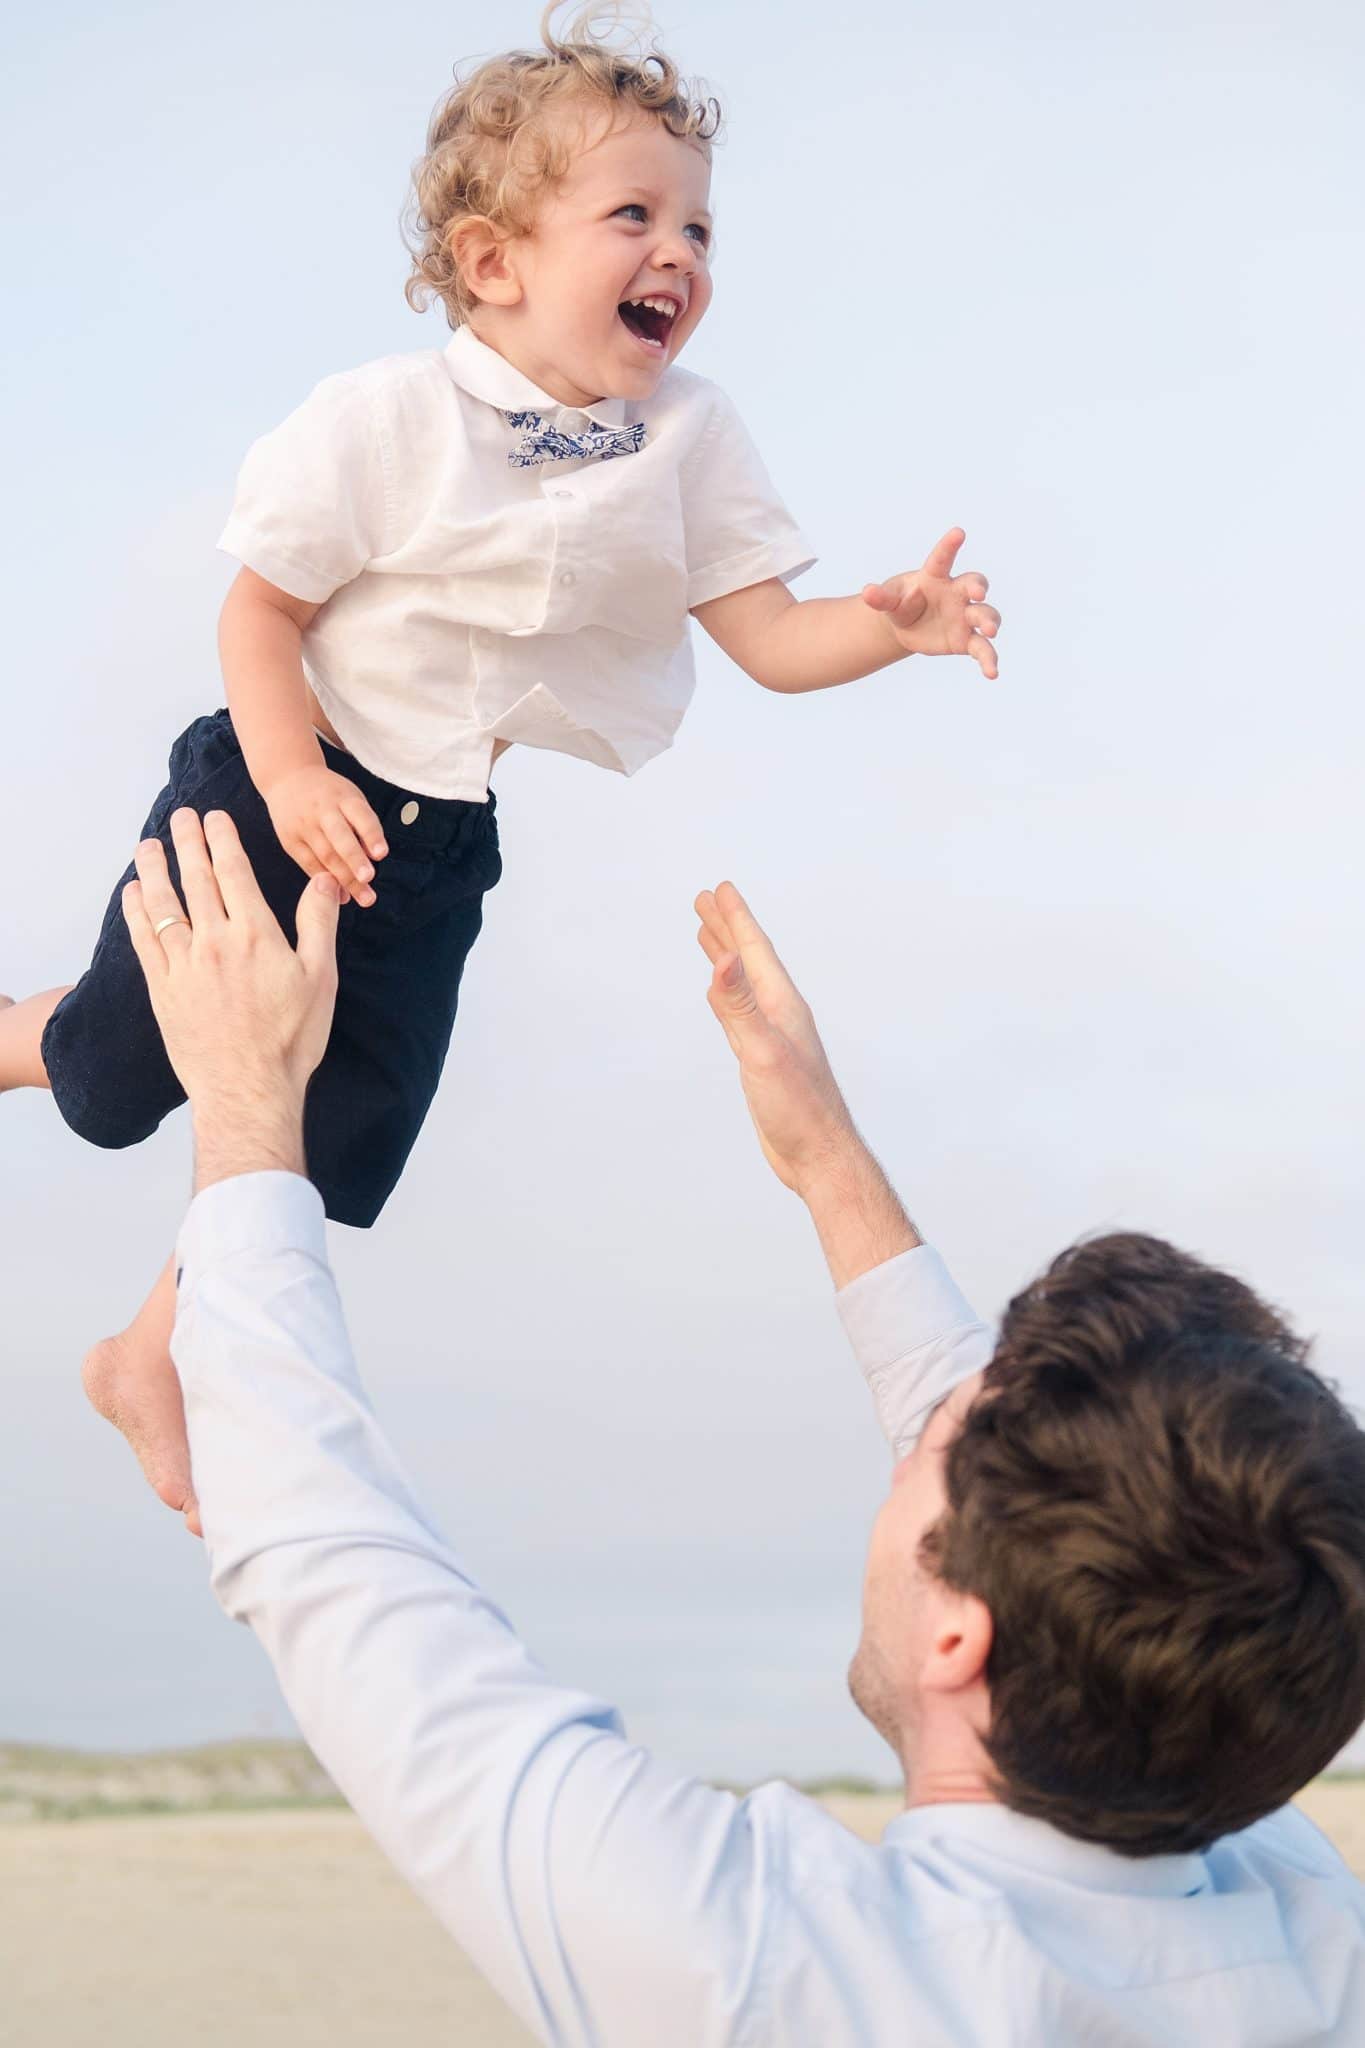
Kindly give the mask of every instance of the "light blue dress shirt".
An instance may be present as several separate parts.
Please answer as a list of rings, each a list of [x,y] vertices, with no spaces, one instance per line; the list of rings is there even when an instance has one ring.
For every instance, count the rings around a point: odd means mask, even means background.
[[[1365,2041],[1365,1896],[1325,1838],[1292,1808],[1200,1854],[1130,1860],[988,1803],[914,1808],[868,1846],[782,1783],[740,1799],[693,1780],[630,1742],[608,1704],[553,1682],[426,1518],[374,1418],[356,1371],[326,1253],[321,1202],[303,1179],[264,1173],[221,1183],[196,1198],[180,1240],[181,1284],[175,1341],[215,1590],[225,1609],[259,1635],[306,1739],[393,1862],[536,2036],[569,2048],[1175,2048],[1361,2048]],[[903,1452],[938,1398],[987,1359],[992,1343],[931,1248],[919,1248],[860,1278],[839,1301],[890,1439]]]

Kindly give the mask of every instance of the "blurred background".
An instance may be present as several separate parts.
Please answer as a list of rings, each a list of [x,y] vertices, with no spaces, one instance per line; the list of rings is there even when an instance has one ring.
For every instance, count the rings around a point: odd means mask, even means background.
[[[804,1215],[761,1165],[704,992],[691,897],[726,874],[744,886],[813,1003],[857,1114],[920,1224],[987,1312],[1070,1238],[1122,1225],[1160,1232],[1247,1276],[1316,1334],[1320,1364],[1362,1399],[1359,553],[1361,22],[1351,5],[982,0],[970,10],[661,0],[667,45],[722,94],[730,125],[715,168],[717,299],[685,360],[733,394],[822,559],[799,594],[839,593],[908,566],[954,521],[1006,617],[998,684],[964,661],[919,661],[802,702],[765,695],[699,639],[700,692],[674,750],[628,783],[571,760],[514,750],[497,775],[506,870],[469,969],[447,1079],[404,1182],[373,1234],[335,1233],[335,1255],[363,1370],[424,1498],[555,1672],[618,1700],[634,1733],[700,1770],[733,1779],[892,1770],[845,1697],[864,1541],[888,1468]],[[448,339],[442,316],[408,311],[397,218],[428,114],[456,59],[535,38],[535,7],[453,0],[97,7],[56,0],[10,27],[0,133],[6,200],[0,986],[17,996],[78,974],[178,730],[220,700],[213,633],[232,565],[214,550],[242,452],[329,371]],[[0,1103],[5,1425],[0,1434],[0,1738],[126,1749],[291,1731],[262,1658],[208,1598],[203,1553],[144,1489],[123,1443],[82,1404],[82,1350],[130,1316],[169,1248],[190,1171],[183,1118],[136,1152],[105,1156],[71,1137],[44,1096]]]

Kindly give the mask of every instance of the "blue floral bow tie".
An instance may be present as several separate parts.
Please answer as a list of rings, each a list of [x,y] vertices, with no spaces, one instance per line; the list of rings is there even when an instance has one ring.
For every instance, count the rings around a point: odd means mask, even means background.
[[[568,434],[553,427],[535,411],[508,411],[503,414],[509,424],[522,432],[522,440],[508,455],[509,465],[517,467],[530,467],[557,460],[595,458],[606,460],[640,451],[646,436],[643,421],[616,429],[596,424],[583,434]]]

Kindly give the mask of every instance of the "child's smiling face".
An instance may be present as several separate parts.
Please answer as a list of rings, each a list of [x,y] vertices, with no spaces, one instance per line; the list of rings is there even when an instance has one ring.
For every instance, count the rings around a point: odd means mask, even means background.
[[[474,264],[471,282],[481,302],[471,324],[475,332],[564,405],[582,405],[603,397],[646,398],[699,324],[712,295],[708,256],[712,225],[709,209],[710,167],[705,151],[646,115],[589,128],[565,175],[545,195],[530,233],[500,245],[501,278]]]

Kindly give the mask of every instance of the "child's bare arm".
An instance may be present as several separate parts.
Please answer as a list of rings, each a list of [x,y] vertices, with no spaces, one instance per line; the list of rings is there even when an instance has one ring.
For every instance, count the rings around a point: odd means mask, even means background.
[[[787,694],[834,686],[866,676],[912,653],[967,653],[977,660],[988,678],[999,673],[993,641],[1000,615],[984,601],[988,585],[980,573],[951,574],[964,534],[956,528],[937,545],[920,570],[865,587],[859,596],[798,602],[784,583],[772,578],[697,606],[694,617],[733,660],[764,687]]]
[[[380,822],[359,788],[327,767],[310,719],[301,650],[303,632],[320,607],[291,595],[244,567],[230,589],[220,617],[219,647],[230,712],[249,772],[268,809],[282,845],[309,875],[328,870],[361,905],[374,902],[372,863],[387,851]]]

